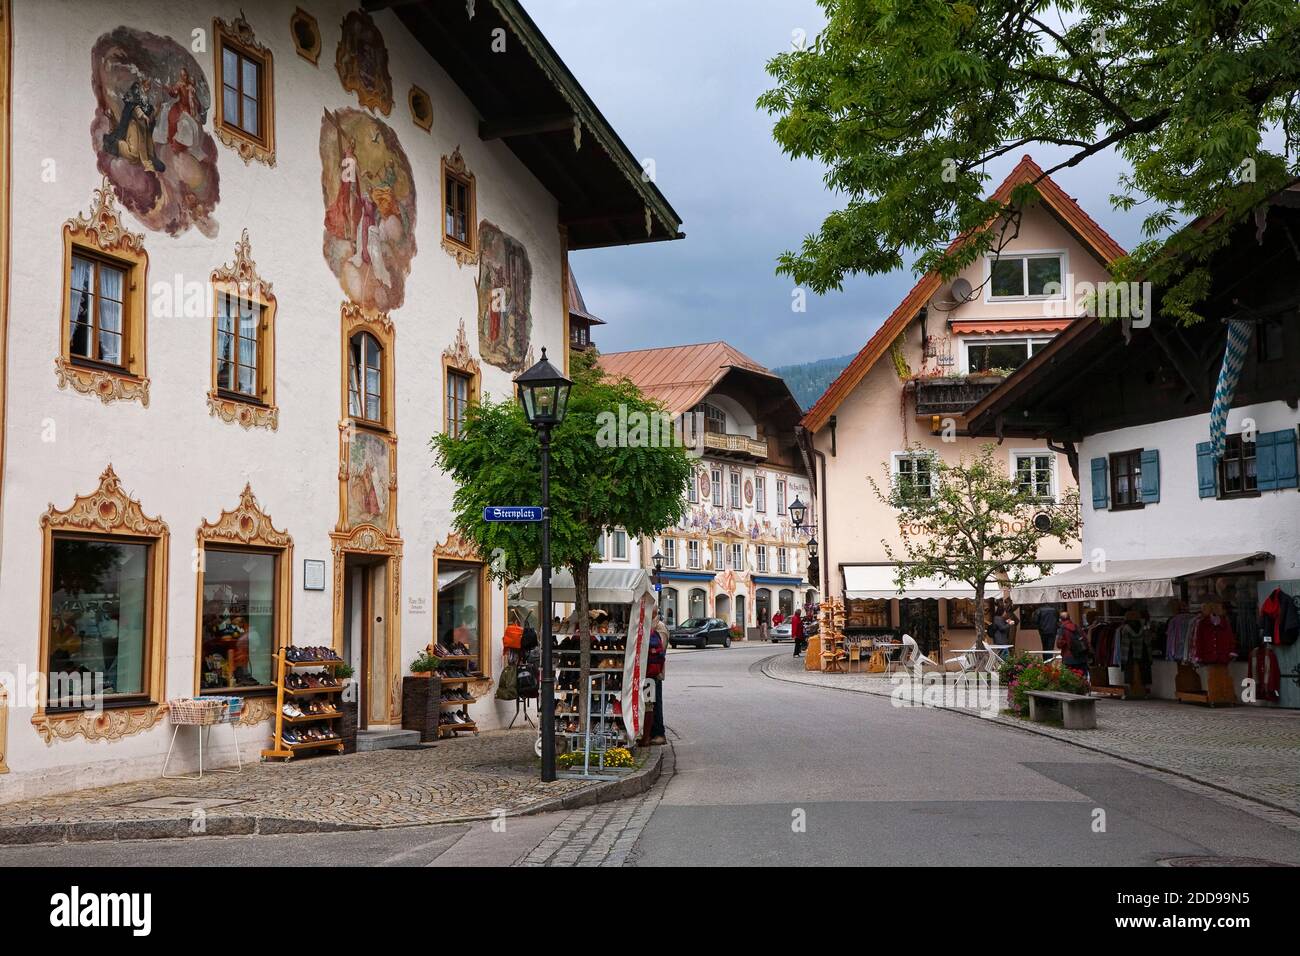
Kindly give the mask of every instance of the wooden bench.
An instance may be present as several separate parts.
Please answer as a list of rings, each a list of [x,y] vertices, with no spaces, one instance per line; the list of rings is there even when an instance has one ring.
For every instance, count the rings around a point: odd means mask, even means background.
[[[1047,691],[1028,691],[1031,722],[1042,722],[1060,711],[1065,729],[1096,729],[1096,700],[1092,697],[1061,692]]]

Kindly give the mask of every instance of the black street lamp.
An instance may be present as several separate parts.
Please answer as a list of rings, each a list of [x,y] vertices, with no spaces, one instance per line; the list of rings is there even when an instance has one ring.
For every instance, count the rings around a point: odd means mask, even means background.
[[[795,499],[788,507],[792,522],[796,531],[801,530],[804,526],[807,514],[807,507],[797,495]]]
[[[543,347],[541,360],[516,379],[517,393],[528,422],[538,431],[541,453],[541,505],[543,510],[541,525],[541,563],[542,579],[541,626],[542,675],[539,684],[542,737],[542,782],[556,781],[556,756],[554,714],[554,675],[552,651],[552,621],[553,611],[551,593],[549,464],[551,431],[564,420],[572,382],[550,363]]]

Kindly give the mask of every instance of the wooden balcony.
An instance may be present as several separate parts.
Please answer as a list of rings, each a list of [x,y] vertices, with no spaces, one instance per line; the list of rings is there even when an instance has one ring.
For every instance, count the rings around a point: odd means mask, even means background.
[[[916,380],[915,387],[916,417],[942,416],[961,416],[1002,383],[1001,377],[982,375],[959,378],[937,378]]]
[[[753,439],[748,436],[705,431],[703,437],[704,450],[749,458],[764,460],[768,457],[768,445],[766,439]]]

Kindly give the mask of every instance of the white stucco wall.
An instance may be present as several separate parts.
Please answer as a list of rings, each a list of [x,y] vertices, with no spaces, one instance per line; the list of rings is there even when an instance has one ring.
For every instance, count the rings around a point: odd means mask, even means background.
[[[122,25],[173,37],[188,47],[191,30],[240,15],[241,3],[192,1],[111,4],[14,0],[13,227],[7,438],[0,561],[0,671],[31,671],[39,666],[41,555],[39,517],[51,503],[62,509],[94,488],[108,463],[147,513],[166,520],[171,532],[166,686],[159,699],[194,694],[196,580],[190,563],[196,528],[236,505],[246,480],[275,523],[294,537],[293,640],[300,645],[328,644],[332,631],[331,541],[339,506],[340,306],[346,296],[321,253],[324,206],[318,145],[322,108],[358,107],[333,68],[341,19],[354,4],[320,0],[311,6],[323,36],[319,67],[297,56],[288,31],[294,1],[243,5],[257,37],[274,53],[277,165],[245,164],[234,151],[218,144],[222,195],[214,213],[220,232],[210,240],[193,228],[177,237],[147,231],[128,213],[124,225],[146,233],[150,284],[176,275],[195,283],[231,260],[242,229],[248,227],[254,260],[279,299],[275,352],[279,430],[245,429],[208,415],[212,318],[151,318],[148,323],[149,407],[128,401],[108,404],[56,385],[53,364],[59,353],[63,222],[87,209],[100,179],[89,131],[95,108],[89,52],[100,35]],[[477,180],[477,213],[526,244],[532,267],[532,347],[563,355],[563,311],[556,201],[501,142],[480,142],[477,112],[391,12],[373,15],[387,43],[395,106],[385,121],[395,131],[411,164],[417,189],[417,246],[402,307],[394,311],[399,532],[404,540],[400,673],[433,636],[432,549],[448,536],[452,482],[435,469],[427,441],[442,424],[442,358],[462,318],[477,356],[475,266],[460,267],[441,247],[440,158],[459,146]],[[62,741],[46,746],[30,726],[31,707],[9,713],[8,775],[0,775],[0,800],[155,774],[166,750],[170,725],[112,742]],[[414,125],[405,97],[413,82],[428,91],[435,107],[432,134]],[[307,593],[301,587],[303,559],[327,561],[327,590]],[[494,588],[489,631],[494,675],[499,665],[503,601]],[[496,397],[508,393],[512,374],[483,362],[483,392]],[[269,739],[270,724],[240,730],[246,758]],[[489,695],[470,711],[483,728],[498,724],[498,706]],[[212,54],[194,54],[212,87]],[[52,422],[56,439],[41,440]]]
[[[1091,435],[1080,444],[1080,464],[1084,522],[1083,541],[1085,558],[1090,559],[1094,549],[1101,549],[1107,559],[1120,560],[1270,551],[1275,556],[1265,570],[1268,579],[1294,579],[1300,576],[1300,494],[1294,489],[1261,492],[1259,496],[1224,500],[1199,497],[1195,445],[1209,439],[1209,415],[1198,415]],[[1112,511],[1093,509],[1090,459],[1139,448],[1156,449],[1160,452],[1160,501],[1138,510]],[[1259,433],[1294,428],[1300,421],[1300,413],[1280,401],[1231,409],[1226,431],[1241,431],[1243,419],[1253,419]]]

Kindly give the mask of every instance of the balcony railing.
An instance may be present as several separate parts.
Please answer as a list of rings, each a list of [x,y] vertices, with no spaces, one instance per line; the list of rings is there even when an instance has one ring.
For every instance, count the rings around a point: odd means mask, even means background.
[[[747,436],[707,431],[703,432],[703,444],[705,449],[719,452],[743,455],[755,458],[766,459],[768,455],[768,445],[766,439],[754,439]]]
[[[963,378],[938,378],[917,380],[915,389],[916,415],[921,418],[936,415],[962,415],[1001,384],[1001,377],[979,376],[973,379]]]

